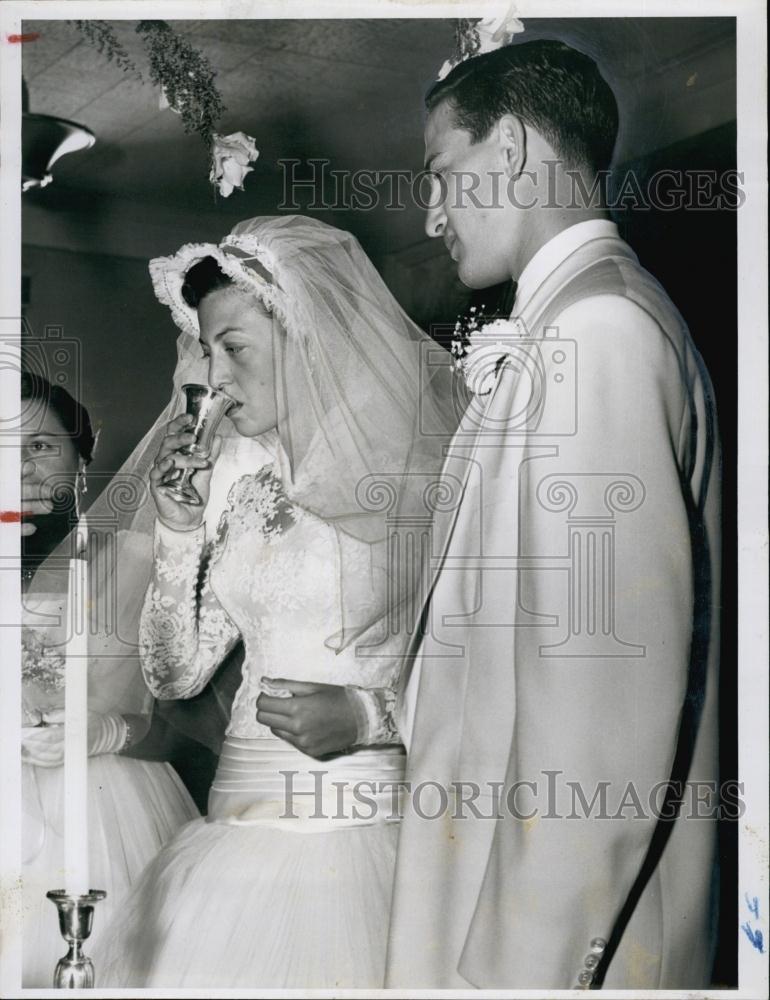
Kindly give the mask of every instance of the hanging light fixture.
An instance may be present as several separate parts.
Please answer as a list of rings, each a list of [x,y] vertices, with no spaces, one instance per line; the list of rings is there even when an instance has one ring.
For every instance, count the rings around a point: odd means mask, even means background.
[[[50,170],[63,155],[92,147],[97,139],[91,130],[72,121],[48,115],[33,114],[29,112],[29,98],[26,83],[22,80],[22,192],[47,186],[53,179]]]

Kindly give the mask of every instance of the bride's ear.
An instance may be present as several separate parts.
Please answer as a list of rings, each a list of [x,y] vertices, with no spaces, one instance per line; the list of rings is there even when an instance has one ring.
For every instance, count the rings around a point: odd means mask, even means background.
[[[514,115],[503,115],[497,125],[497,139],[505,176],[509,180],[514,180],[522,174],[526,161],[526,131],[520,119]]]

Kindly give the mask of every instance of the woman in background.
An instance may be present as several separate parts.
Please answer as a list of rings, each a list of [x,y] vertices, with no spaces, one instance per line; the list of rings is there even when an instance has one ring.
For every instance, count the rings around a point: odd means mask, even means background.
[[[57,959],[64,953],[55,908],[44,894],[64,884],[63,799],[63,720],[65,647],[71,613],[67,607],[68,565],[78,513],[78,498],[96,442],[87,410],[65,390],[32,373],[22,373],[21,441],[23,630],[22,635],[23,728],[22,733],[23,808],[23,987],[50,988]],[[91,886],[108,891],[94,924],[92,941],[98,941],[110,912],[120,905],[130,884],[176,829],[198,812],[174,770],[166,763],[152,763],[122,756],[130,748],[141,753],[140,742],[148,729],[152,700],[143,682],[135,646],[138,608],[151,563],[151,552],[129,533],[108,530],[104,514],[120,509],[121,497],[108,489],[94,505],[101,528],[91,532],[88,553],[92,620],[99,631],[89,637],[89,719],[88,724],[89,842]],[[123,560],[119,574],[110,555]]]

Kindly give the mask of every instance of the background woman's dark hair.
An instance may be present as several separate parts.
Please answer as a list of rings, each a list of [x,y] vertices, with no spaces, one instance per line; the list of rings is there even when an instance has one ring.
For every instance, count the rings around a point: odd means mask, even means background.
[[[21,399],[39,402],[53,410],[58,417],[66,433],[73,441],[80,457],[88,464],[92,459],[96,440],[87,409],[61,386],[52,384],[42,376],[24,370],[21,374]]]
[[[235,284],[222,270],[214,257],[208,256],[200,260],[187,271],[181,292],[185,302],[191,308],[196,309],[204,297],[212,291]]]
[[[511,44],[460,63],[441,81],[433,85],[425,99],[429,112],[446,99],[450,102],[454,127],[468,131],[474,143],[484,140],[500,117],[510,113],[542,134],[568,168],[588,167],[596,172],[609,168],[618,130],[618,109],[614,94],[592,59],[560,41],[537,40],[532,42]]]

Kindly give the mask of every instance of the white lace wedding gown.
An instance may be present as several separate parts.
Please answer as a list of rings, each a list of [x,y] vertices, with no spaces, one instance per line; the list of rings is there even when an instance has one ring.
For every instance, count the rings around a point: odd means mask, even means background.
[[[399,658],[356,656],[353,643],[336,655],[324,642],[339,627],[337,546],[332,528],[318,518],[289,504],[273,467],[236,482],[208,560],[205,555],[205,528],[179,533],[156,524],[156,559],[142,623],[143,661],[147,683],[158,697],[189,697],[200,691],[239,634],[246,649],[242,684],[236,695],[219,766],[211,791],[208,818],[187,824],[149,866],[108,931],[109,945],[94,953],[98,987],[377,987],[382,986],[397,830],[392,786],[403,777],[405,756],[387,712],[379,710],[395,689]],[[255,705],[263,675],[367,688],[376,745],[324,762],[306,756],[256,722]],[[370,804],[362,805],[351,790],[363,781]],[[368,565],[361,545],[361,588],[367,588]],[[387,790],[372,796],[373,783],[382,781]],[[206,566],[198,597],[196,587],[201,565]]]

